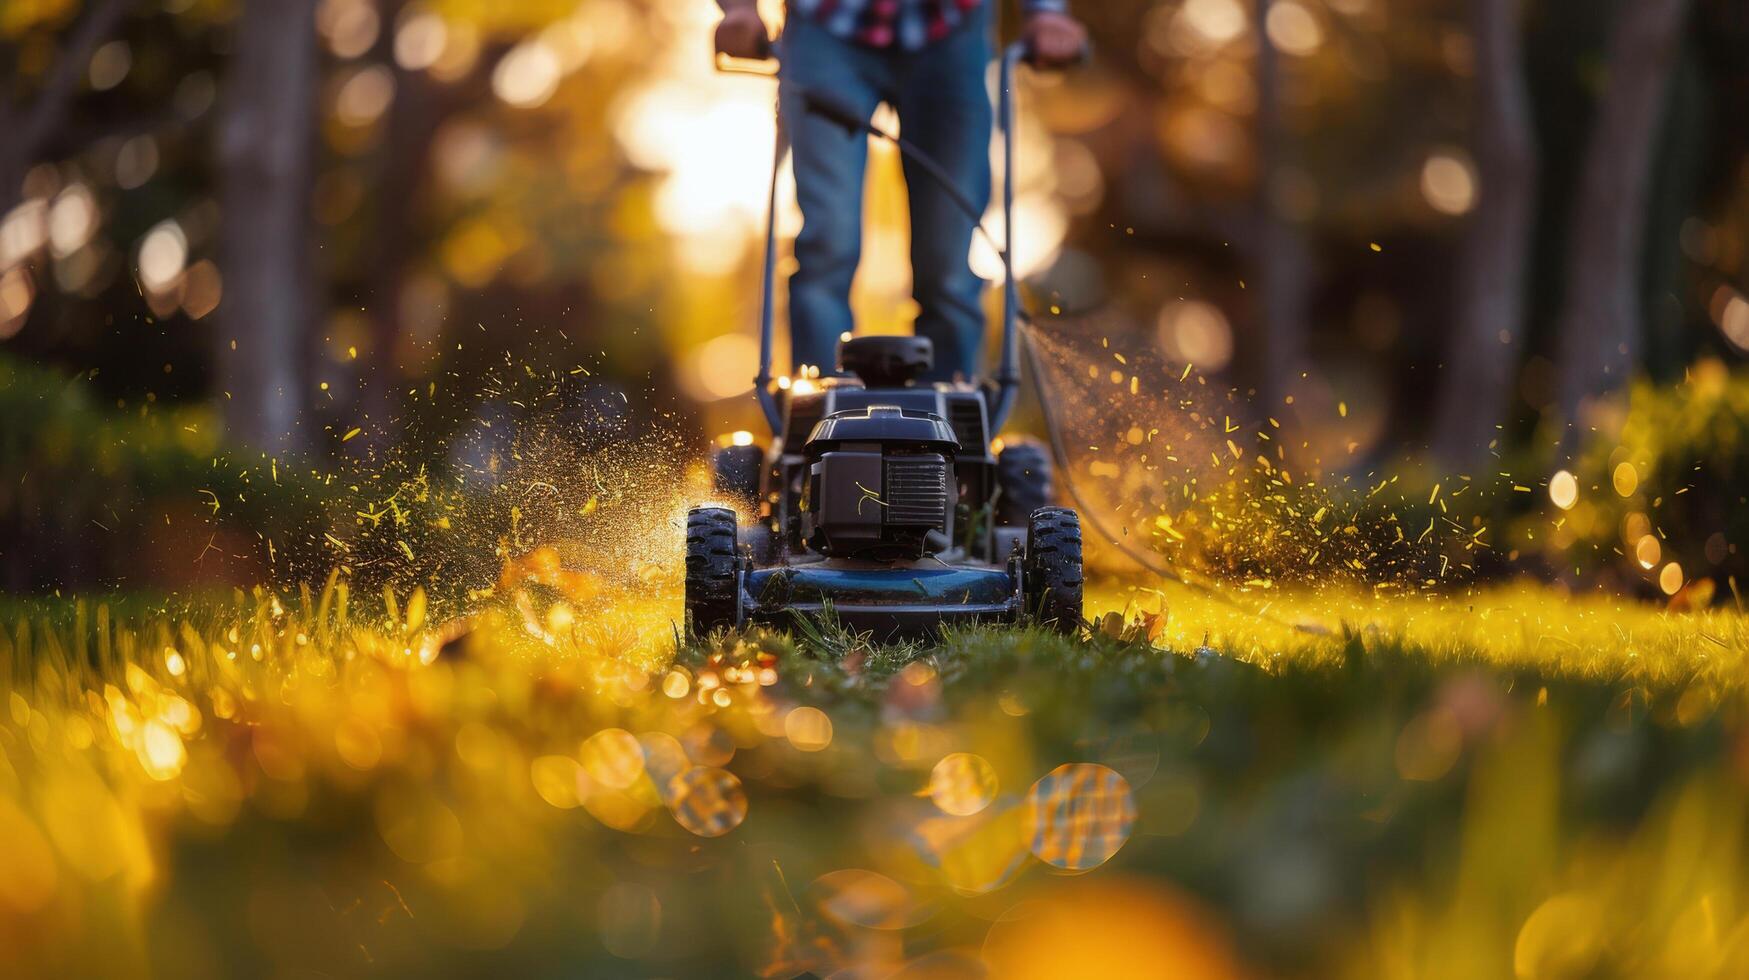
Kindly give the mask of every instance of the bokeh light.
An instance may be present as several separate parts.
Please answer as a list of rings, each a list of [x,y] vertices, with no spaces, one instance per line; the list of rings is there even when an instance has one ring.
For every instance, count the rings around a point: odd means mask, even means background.
[[[1112,769],[1092,762],[1062,765],[1033,784],[1026,798],[1026,825],[1032,853],[1041,861],[1064,870],[1086,871],[1106,863],[1128,841],[1136,820],[1135,802],[1127,780]]]
[[[995,798],[998,788],[998,780],[994,768],[981,756],[972,753],[956,752],[943,757],[932,769],[926,792],[937,807],[945,813],[955,816],[969,816],[985,809]]]

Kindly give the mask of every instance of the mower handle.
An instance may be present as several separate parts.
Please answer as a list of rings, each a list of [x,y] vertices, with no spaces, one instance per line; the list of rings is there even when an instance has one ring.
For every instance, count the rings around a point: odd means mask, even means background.
[[[998,243],[983,224],[981,210],[966,198],[941,166],[909,141],[880,129],[830,92],[804,90],[799,93],[806,111],[853,133],[865,132],[896,144],[905,155],[918,163],[974,222],[977,230],[992,244],[1004,267],[1003,325],[999,363],[995,378],[995,399],[990,408],[990,431],[998,432],[1014,408],[1019,386],[1018,320],[1022,314],[1018,287],[1013,270],[1013,124],[1012,73],[1016,63],[1035,64],[1030,46],[1023,41],[1011,44],[1001,52],[998,115],[997,123],[1003,139],[1004,172],[1002,202],[1004,217],[1004,240]],[[764,414],[774,433],[781,432],[782,414],[771,386],[771,352],[774,329],[777,197],[777,179],[789,146],[780,113],[767,214],[759,369],[753,384]],[[718,72],[776,76],[779,63],[774,51],[768,58],[754,60],[730,58],[718,52],[715,59]],[[1084,46],[1075,64],[1085,63],[1091,55],[1090,46]]]

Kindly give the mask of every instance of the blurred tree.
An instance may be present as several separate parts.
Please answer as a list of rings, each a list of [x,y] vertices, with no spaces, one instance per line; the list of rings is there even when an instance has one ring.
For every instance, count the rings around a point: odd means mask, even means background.
[[[1254,121],[1256,153],[1256,180],[1254,226],[1251,239],[1257,278],[1261,283],[1257,337],[1257,382],[1264,413],[1278,412],[1307,363],[1307,287],[1309,258],[1299,233],[1282,212],[1284,140],[1279,53],[1267,26],[1275,0],[1254,0],[1254,22],[1256,107]]]
[[[44,160],[69,121],[69,110],[82,86],[93,54],[117,32],[134,0],[98,0],[88,5],[47,61],[45,70],[27,71],[25,61],[39,61],[44,53],[10,45],[0,47],[0,71],[8,78],[6,96],[0,99],[0,132],[7,135],[0,143],[0,217],[7,215],[21,200],[23,175],[31,166]],[[39,80],[33,87],[24,81],[33,73]],[[43,43],[39,37],[30,36],[26,42]]]
[[[228,435],[237,442],[273,451],[299,451],[311,442],[301,425],[304,406],[303,364],[313,309],[318,301],[310,274],[309,195],[312,181],[317,94],[320,84],[313,0],[244,0],[235,23],[231,58],[225,77],[225,103],[218,131],[222,209],[221,270],[227,283],[215,345],[218,397]]]
[[[1561,445],[1569,449],[1586,422],[1582,414],[1588,402],[1625,384],[1637,368],[1643,344],[1640,289],[1649,179],[1661,120],[1689,0],[1633,0],[1620,6],[1608,45],[1604,88],[1579,175],[1569,234],[1562,309],[1556,322],[1558,353],[1557,407],[1564,427]]]
[[[1456,270],[1456,309],[1447,340],[1444,373],[1433,425],[1432,450],[1444,464],[1467,472],[1484,460],[1506,414],[1518,353],[1524,346],[1524,304],[1535,199],[1536,143],[1523,67],[1519,0],[1471,0],[1470,15],[1476,61],[1472,147],[1480,192],[1466,227]]]

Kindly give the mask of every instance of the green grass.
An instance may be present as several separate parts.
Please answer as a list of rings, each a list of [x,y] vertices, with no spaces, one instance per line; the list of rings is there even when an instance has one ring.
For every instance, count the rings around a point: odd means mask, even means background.
[[[883,647],[835,629],[725,637],[675,654],[671,587],[604,591],[570,600],[511,589],[452,622],[429,621],[420,597],[357,597],[339,580],[316,595],[257,593],[178,606],[42,603],[8,610],[0,662],[0,972],[10,975],[683,974],[990,967],[1005,975],[1166,971],[1180,975],[1528,976],[1739,975],[1749,967],[1742,672],[1746,620],[1734,610],[1684,614],[1528,586],[1456,596],[1239,595],[1097,589],[1095,630],[1083,637],[988,629],[950,632],[939,644]],[[1027,804],[1029,791],[1065,763],[1104,766],[1070,798],[1091,837]]]

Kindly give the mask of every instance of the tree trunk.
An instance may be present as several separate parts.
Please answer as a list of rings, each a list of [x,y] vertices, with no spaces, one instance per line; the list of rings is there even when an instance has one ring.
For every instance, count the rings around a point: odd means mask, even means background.
[[[238,15],[226,81],[226,103],[218,134],[222,189],[221,270],[225,281],[215,353],[220,405],[230,439],[272,452],[297,452],[312,441],[301,427],[305,399],[304,346],[316,297],[310,275],[309,197],[313,167],[318,61],[314,19],[315,0],[244,0]]]
[[[1633,0],[1622,5],[1608,45],[1607,78],[1579,179],[1569,234],[1564,306],[1557,322],[1559,361],[1558,405],[1564,427],[1560,445],[1569,450],[1580,427],[1587,425],[1587,404],[1625,383],[1638,364],[1641,348],[1640,271],[1647,206],[1647,188],[1655,141],[1689,0]]]
[[[1260,291],[1257,365],[1258,391],[1265,415],[1282,413],[1283,399],[1291,393],[1308,361],[1306,333],[1307,256],[1302,239],[1281,213],[1277,200],[1284,140],[1281,115],[1279,54],[1266,33],[1267,14],[1274,0],[1255,0],[1253,32],[1255,36],[1257,101],[1255,120],[1256,176],[1253,243],[1257,285]]]
[[[1522,59],[1519,0],[1472,0],[1471,19],[1476,53],[1474,149],[1480,194],[1466,227],[1456,270],[1456,311],[1444,361],[1445,369],[1433,426],[1431,449],[1443,465],[1467,473],[1485,462],[1490,441],[1496,440],[1510,401],[1510,385],[1523,343],[1523,308],[1535,193],[1536,146]]]
[[[392,446],[397,397],[407,377],[400,359],[404,342],[402,295],[416,252],[418,203],[427,181],[435,136],[450,107],[425,72],[395,68],[395,96],[389,108],[384,135],[385,143],[376,191],[372,194],[374,241],[370,254],[372,268],[366,278],[368,314],[372,331],[360,378],[359,408],[362,436],[354,441],[357,453]]]

